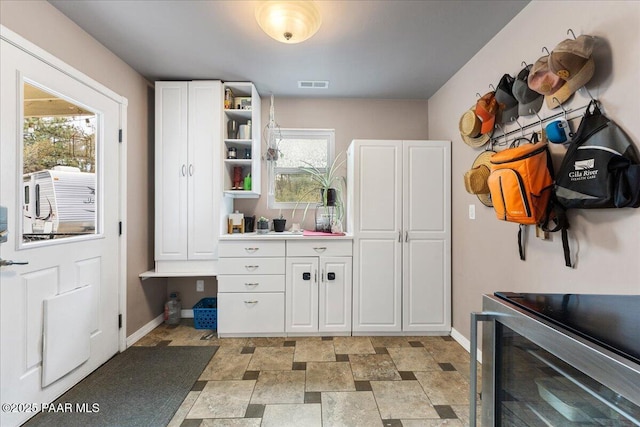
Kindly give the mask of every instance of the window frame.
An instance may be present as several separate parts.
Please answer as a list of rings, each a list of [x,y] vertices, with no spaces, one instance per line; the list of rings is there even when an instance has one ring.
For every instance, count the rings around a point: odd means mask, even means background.
[[[327,139],[327,167],[318,169],[325,170],[330,167],[334,160],[335,154],[335,129],[290,128],[280,128],[280,136],[284,139],[292,139],[296,138],[303,139]],[[273,194],[268,194],[268,209],[295,209],[298,202],[277,202],[275,199],[275,179],[278,174],[305,174],[299,167],[277,167],[277,160],[271,175],[267,177],[269,186],[274,189]]]

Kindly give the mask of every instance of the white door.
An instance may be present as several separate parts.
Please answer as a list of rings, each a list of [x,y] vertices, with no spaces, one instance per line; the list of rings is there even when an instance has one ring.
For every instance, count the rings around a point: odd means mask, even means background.
[[[403,160],[403,230],[403,331],[446,332],[450,331],[450,176],[450,143],[446,141],[405,141]]]
[[[394,332],[401,330],[401,295],[402,265],[401,259],[402,195],[402,141],[366,141],[354,141],[354,163],[353,196],[355,200],[354,261],[353,316],[353,330],[357,332],[382,331]]]
[[[320,274],[318,310],[319,321],[318,330],[321,332],[351,332],[351,292],[352,288],[351,283],[352,273],[351,268],[352,261],[351,257],[320,257]]]
[[[3,39],[0,43],[1,140],[0,153],[0,205],[7,208],[7,241],[0,244],[0,256],[6,263],[0,267],[0,291],[1,327],[0,364],[1,400],[3,404],[51,402],[118,352],[119,336],[118,319],[120,266],[119,261],[119,145],[120,104],[67,74],[18,48]],[[69,146],[77,157],[94,149],[95,164],[89,166],[78,159],[79,169],[95,171],[94,196],[78,201],[87,210],[95,210],[94,222],[65,235],[59,235],[58,230],[51,230],[58,238],[52,239],[33,232],[22,219],[25,194],[23,187],[24,165],[31,161],[23,148],[26,134],[38,133],[39,129],[26,128],[23,97],[25,92],[34,93],[32,101],[65,106],[67,112],[51,113],[63,117],[68,116],[70,107],[79,118],[79,126],[94,127],[93,137],[86,137],[83,141],[93,141],[92,149],[83,143]],[[0,424],[4,426],[18,425],[35,414],[23,411],[6,411],[3,405]],[[57,209],[53,212],[53,200],[41,200],[42,216],[51,207],[50,213],[71,222],[62,208],[64,198],[60,196]],[[62,142],[53,138],[42,146],[58,147]],[[25,265],[6,265],[7,260],[29,262]]]
[[[287,257],[286,262],[286,300],[286,332],[295,333],[301,333],[316,332],[318,329],[318,257]]]

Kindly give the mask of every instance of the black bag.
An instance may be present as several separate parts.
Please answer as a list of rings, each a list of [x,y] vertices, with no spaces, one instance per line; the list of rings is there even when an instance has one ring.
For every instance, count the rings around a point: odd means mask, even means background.
[[[636,208],[640,206],[640,161],[634,144],[622,130],[611,120],[602,114],[595,101],[591,101],[580,124],[579,128],[567,151],[556,176],[556,183],[554,189],[556,199],[565,209],[576,208],[613,208],[632,207]]]
[[[634,144],[616,124],[601,113],[596,100],[591,100],[574,138],[568,148],[556,176],[556,180],[547,217],[541,228],[547,231],[562,231],[562,240],[566,267],[572,267],[568,242],[569,223],[566,214],[567,209],[581,208],[585,209],[635,207],[640,207],[640,161]]]

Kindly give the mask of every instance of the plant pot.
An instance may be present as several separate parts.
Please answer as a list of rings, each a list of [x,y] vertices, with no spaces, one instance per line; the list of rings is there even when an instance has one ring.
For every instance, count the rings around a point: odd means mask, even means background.
[[[323,187],[321,190],[322,203],[326,205],[327,206],[335,206],[337,198],[337,192],[335,188],[330,188],[326,189],[327,193],[326,198],[326,204],[325,201],[325,190]]]
[[[259,221],[255,224],[257,224],[257,233],[260,234],[267,234],[269,231],[269,225],[268,221]]]
[[[282,219],[278,218],[277,219],[273,219],[274,231],[277,232],[283,232],[285,229],[286,219]]]

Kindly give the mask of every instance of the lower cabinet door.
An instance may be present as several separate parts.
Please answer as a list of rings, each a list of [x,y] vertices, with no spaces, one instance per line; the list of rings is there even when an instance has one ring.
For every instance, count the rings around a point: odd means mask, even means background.
[[[351,330],[352,259],[351,257],[320,257],[320,270],[319,299],[318,303],[319,309],[319,321],[318,330],[321,332],[350,332]]]
[[[284,293],[218,293],[218,334],[284,334],[284,316],[285,308]]]
[[[287,257],[286,262],[286,331],[289,333],[306,333],[318,331],[318,257]]]

